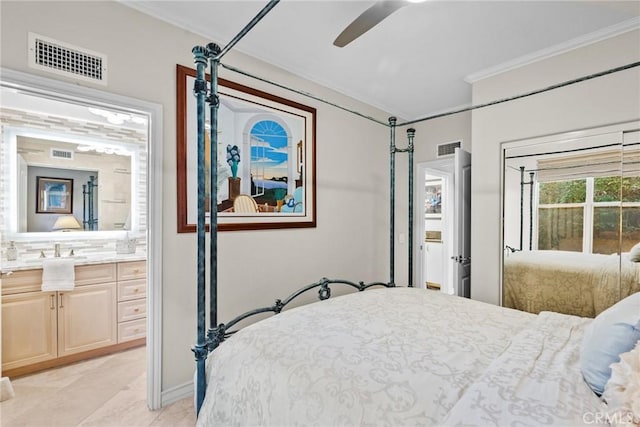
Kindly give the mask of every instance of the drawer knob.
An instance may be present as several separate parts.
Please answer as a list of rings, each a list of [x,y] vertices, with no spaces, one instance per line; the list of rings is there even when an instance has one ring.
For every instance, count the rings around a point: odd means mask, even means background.
[[[138,269],[134,269],[134,273],[138,273],[141,271]]]
[[[138,313],[136,312],[139,312],[139,308],[135,308],[134,311],[134,312]]]
[[[134,293],[138,293],[139,292],[139,288],[134,288]]]
[[[139,328],[137,328],[133,330],[135,331],[133,332],[138,333],[139,332]]]

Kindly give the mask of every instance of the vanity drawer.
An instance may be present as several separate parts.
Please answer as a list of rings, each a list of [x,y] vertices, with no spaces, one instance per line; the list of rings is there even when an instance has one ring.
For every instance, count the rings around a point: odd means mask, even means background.
[[[141,279],[137,280],[133,280],[118,282],[118,301],[125,301],[143,298],[146,297],[146,279]]]
[[[118,303],[118,323],[137,319],[146,318],[146,298],[141,299],[133,300]]]
[[[26,292],[40,291],[42,282],[42,269],[35,269],[31,270],[22,270],[13,272],[9,274],[5,273],[2,274],[2,295],[7,295]]]
[[[118,341],[119,343],[145,337],[146,335],[146,319],[140,319],[138,320],[134,320],[121,323],[118,324]]]
[[[75,285],[78,286],[103,283],[114,282],[116,281],[116,264],[112,263],[105,264],[81,265],[75,267]]]
[[[118,263],[118,270],[117,275],[118,280],[128,280],[146,278],[146,261],[134,261],[132,262],[128,262]]]

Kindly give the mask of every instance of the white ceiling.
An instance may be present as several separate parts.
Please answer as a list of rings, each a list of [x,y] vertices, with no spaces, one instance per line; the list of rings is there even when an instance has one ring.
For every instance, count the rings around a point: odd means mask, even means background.
[[[471,104],[471,85],[465,81],[466,77],[495,71],[536,59],[542,55],[564,50],[632,28],[640,28],[640,1],[429,1],[405,6],[344,48],[333,47],[333,40],[357,16],[372,5],[374,1],[319,1],[283,0],[247,35],[233,48],[408,120]],[[126,5],[201,35],[223,47],[266,5],[267,1],[122,1]]]

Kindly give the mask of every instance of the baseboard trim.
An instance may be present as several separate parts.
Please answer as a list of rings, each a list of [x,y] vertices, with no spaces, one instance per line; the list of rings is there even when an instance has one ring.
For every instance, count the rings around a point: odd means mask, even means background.
[[[41,362],[9,369],[6,368],[2,370],[2,375],[13,379],[19,377],[49,369],[63,366],[97,357],[104,356],[129,349],[146,345],[146,337],[133,340],[83,352],[60,357]]]
[[[161,406],[163,407],[182,399],[193,395],[194,391],[194,386],[193,381],[189,381],[189,382],[170,388],[161,392]]]

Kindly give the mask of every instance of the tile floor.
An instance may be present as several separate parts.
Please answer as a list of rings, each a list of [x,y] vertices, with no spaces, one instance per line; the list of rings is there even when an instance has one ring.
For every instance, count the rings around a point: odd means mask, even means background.
[[[16,397],[0,403],[0,423],[1,427],[98,426],[129,427],[160,426],[195,426],[195,417],[192,398],[183,399],[157,411],[148,410],[146,400],[145,347],[134,349],[15,379],[11,381]]]

